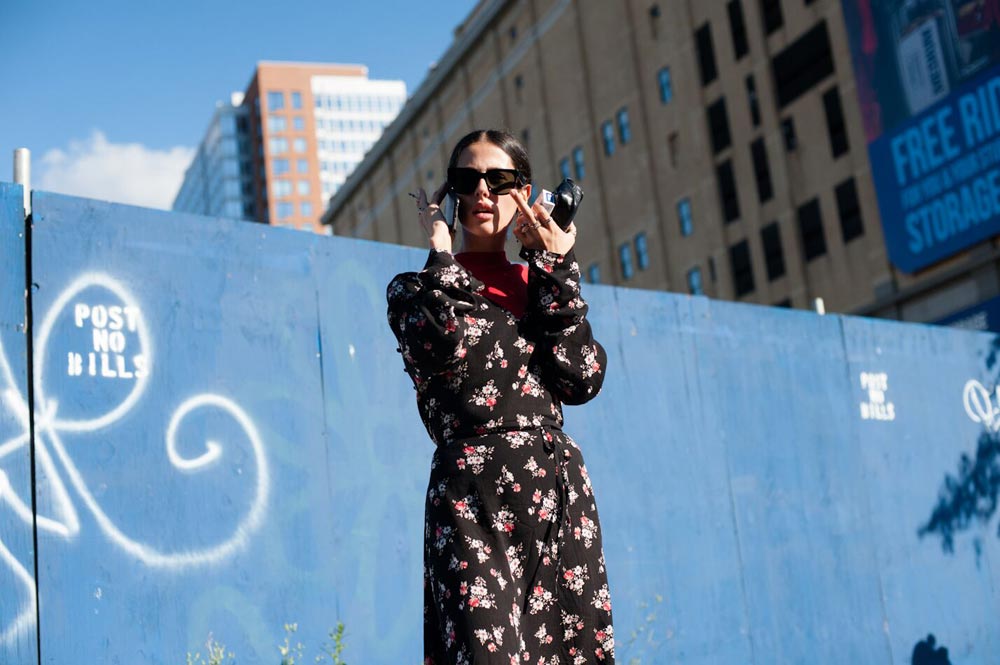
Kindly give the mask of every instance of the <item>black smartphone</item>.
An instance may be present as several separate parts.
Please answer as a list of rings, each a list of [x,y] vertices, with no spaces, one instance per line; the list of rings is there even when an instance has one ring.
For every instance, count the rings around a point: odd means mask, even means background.
[[[444,196],[441,206],[441,210],[445,220],[450,230],[454,231],[458,218],[459,204],[457,195],[453,191],[449,190]]]

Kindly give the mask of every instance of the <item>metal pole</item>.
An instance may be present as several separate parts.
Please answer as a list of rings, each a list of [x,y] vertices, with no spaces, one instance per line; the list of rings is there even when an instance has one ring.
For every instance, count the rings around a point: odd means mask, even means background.
[[[13,175],[15,183],[22,185],[25,214],[30,216],[31,210],[31,201],[30,196],[31,184],[30,161],[30,150],[26,148],[17,148],[14,152],[14,160]]]

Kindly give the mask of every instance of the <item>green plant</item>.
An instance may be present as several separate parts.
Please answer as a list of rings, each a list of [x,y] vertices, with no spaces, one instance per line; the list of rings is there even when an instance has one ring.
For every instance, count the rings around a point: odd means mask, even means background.
[[[328,643],[324,643],[321,648],[323,653],[316,657],[316,662],[322,662],[327,657],[329,657],[333,665],[348,665],[342,660],[340,656],[345,646],[343,639],[345,630],[344,622],[338,622],[336,629],[330,631],[329,636],[332,640],[332,644]]]
[[[297,641],[293,644],[294,636],[298,628],[298,623],[285,623],[284,628],[285,636],[283,642],[277,646],[281,658],[280,665],[304,665],[305,646]],[[227,652],[223,644],[216,642],[210,633],[206,643],[207,661],[202,657],[200,652],[193,654],[187,652],[186,665],[225,665],[225,663],[235,663],[235,656],[233,652]],[[321,663],[329,659],[331,665],[348,665],[341,657],[345,644],[344,640],[345,630],[344,622],[338,622],[336,629],[331,629],[328,634],[331,642],[324,642],[320,648],[321,653],[315,657],[315,662]]]
[[[297,623],[286,623],[284,626],[285,634],[284,643],[278,647],[280,653],[282,657],[281,665],[294,665],[303,659],[303,655],[304,647],[301,642],[297,642],[293,647],[290,643],[290,638],[297,630]]]
[[[198,651],[193,655],[188,651],[186,655],[186,665],[222,665],[226,662],[234,662],[235,657],[232,652],[227,652],[223,644],[215,641],[210,633],[205,645],[207,653],[207,662]]]

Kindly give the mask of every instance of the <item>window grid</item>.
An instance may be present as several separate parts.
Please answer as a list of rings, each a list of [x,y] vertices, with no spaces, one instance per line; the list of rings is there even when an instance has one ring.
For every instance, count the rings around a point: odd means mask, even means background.
[[[636,256],[636,261],[637,265],[640,270],[646,270],[649,266],[647,234],[644,232],[640,232],[635,236],[634,241]]]
[[[773,198],[773,188],[769,166],[769,162],[763,138],[758,137],[751,145],[751,150],[759,202],[763,203]]]
[[[835,189],[835,194],[840,221],[843,241],[845,244],[864,234],[862,214],[855,181],[853,177],[839,184]]]
[[[619,140],[622,145],[628,144],[631,139],[631,131],[627,107],[623,107],[616,113]]]
[[[630,280],[634,274],[634,270],[632,260],[632,248],[631,243],[625,242],[620,245],[619,250],[619,255],[621,266],[621,272],[623,280]]]
[[[755,287],[749,245],[747,240],[743,240],[729,248],[729,255],[735,293],[737,297],[741,297],[753,291]]]
[[[658,73],[658,80],[660,95],[660,99],[663,104],[669,104],[673,96],[671,75],[670,68],[666,66],[660,69]]]
[[[724,96],[720,98],[710,105],[707,110],[707,118],[709,131],[713,154],[717,154],[731,145],[731,138]]]
[[[743,10],[740,0],[730,0],[727,5],[728,16],[729,20],[735,59],[738,60],[745,56],[749,51],[745,20]]]
[[[693,267],[687,271],[687,281],[689,293],[692,295],[704,295],[703,285],[701,271],[700,267]]]
[[[574,173],[575,171],[576,180],[582,181],[585,175],[585,170],[584,155],[582,147],[578,146],[573,151]]]
[[[568,158],[562,158],[559,163],[560,176],[564,179],[570,178],[571,176],[570,166]]]
[[[799,229],[803,250],[803,254],[806,261],[810,261],[826,253],[826,246],[820,208],[818,199],[815,198],[799,207],[797,213]]]
[[[600,283],[601,279],[600,270],[599,264],[595,262],[591,264],[588,268],[588,279],[591,284],[596,284]]]
[[[605,155],[609,156],[613,155],[615,150],[614,133],[612,122],[609,120],[602,123],[601,132],[602,132],[603,144]]]
[[[849,151],[849,144],[846,125],[838,89],[835,85],[823,95],[823,102],[832,156],[836,158]]]
[[[693,223],[691,205],[689,198],[684,198],[677,202],[677,210],[681,234],[683,236],[690,236],[693,232]]]
[[[700,77],[702,85],[706,86],[717,78],[717,69],[712,40],[710,24],[706,23],[697,30],[695,35]]]
[[[728,223],[735,221],[740,217],[740,212],[737,189],[731,160],[726,160],[716,166],[716,171],[719,195],[725,221]]]
[[[785,266],[782,247],[780,237],[780,230],[777,222],[773,222],[761,230],[761,237],[764,250],[766,269],[768,280],[772,281],[779,278],[785,274]]]

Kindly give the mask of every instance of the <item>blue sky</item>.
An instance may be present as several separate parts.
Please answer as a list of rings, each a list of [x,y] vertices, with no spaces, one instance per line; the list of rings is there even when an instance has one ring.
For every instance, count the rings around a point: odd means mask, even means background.
[[[125,190],[139,180],[169,182],[204,134],[216,101],[246,87],[259,60],[360,63],[368,66],[370,78],[403,79],[410,95],[451,43],[454,28],[475,7],[475,0],[374,1],[296,0],[264,2],[260,0],[181,0],[142,2],[115,0],[30,2],[0,2],[0,91],[0,180],[11,181],[13,149],[24,146],[32,150],[33,186],[112,200],[130,200]]]

